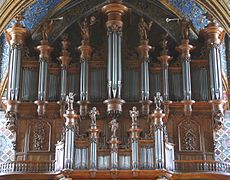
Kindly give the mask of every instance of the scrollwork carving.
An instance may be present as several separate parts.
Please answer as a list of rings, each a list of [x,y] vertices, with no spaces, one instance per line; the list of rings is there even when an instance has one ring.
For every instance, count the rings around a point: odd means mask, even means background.
[[[6,129],[10,130],[13,134],[16,130],[17,126],[16,127],[17,114],[15,112],[9,111],[5,114],[6,122],[6,126],[5,124],[6,128]]]

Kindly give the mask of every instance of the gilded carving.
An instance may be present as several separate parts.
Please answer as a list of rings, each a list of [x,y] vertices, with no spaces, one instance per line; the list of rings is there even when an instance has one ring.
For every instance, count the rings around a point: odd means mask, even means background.
[[[148,40],[148,34],[152,26],[152,23],[154,22],[151,21],[148,23],[145,22],[143,18],[141,18],[138,24],[138,31],[140,38],[141,42],[143,40]]]

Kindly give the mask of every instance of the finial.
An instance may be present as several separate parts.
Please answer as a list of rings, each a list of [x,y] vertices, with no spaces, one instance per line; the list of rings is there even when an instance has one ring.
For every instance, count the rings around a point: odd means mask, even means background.
[[[156,92],[156,96],[154,96],[154,102],[156,106],[156,110],[160,110],[161,108],[161,103],[163,100],[162,96],[161,96],[160,92]]]
[[[91,125],[96,125],[96,116],[99,115],[99,111],[95,108],[97,107],[93,107],[91,111],[90,110],[89,115],[91,119]]]

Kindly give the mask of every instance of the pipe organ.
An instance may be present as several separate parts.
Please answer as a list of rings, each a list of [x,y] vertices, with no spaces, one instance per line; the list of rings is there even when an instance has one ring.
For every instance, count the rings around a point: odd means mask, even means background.
[[[84,17],[79,25],[81,37],[76,36],[79,44],[72,44],[71,28],[66,31],[62,37],[60,45],[50,43],[50,36],[55,24],[53,20],[45,22],[41,29],[42,39],[36,49],[39,54],[39,61],[23,59],[23,48],[28,31],[18,22],[6,31],[7,38],[11,46],[9,65],[9,75],[6,104],[8,129],[15,132],[16,138],[15,162],[11,165],[3,168],[22,172],[21,167],[28,166],[27,170],[34,166],[30,164],[42,162],[54,173],[56,178],[119,178],[172,179],[182,178],[181,173],[188,171],[204,171],[212,167],[218,172],[224,172],[223,167],[227,168],[226,173],[230,173],[230,164],[213,161],[215,156],[212,132],[218,130],[223,122],[224,106],[226,102],[224,98],[221,71],[221,59],[219,46],[223,35],[223,29],[211,18],[207,27],[199,33],[206,39],[208,54],[206,59],[193,59],[192,53],[195,48],[189,41],[189,23],[184,19],[176,19],[181,31],[181,37],[179,45],[173,44],[169,33],[161,32],[160,38],[151,35],[157,28],[157,24],[138,15],[133,16],[133,20],[136,24],[135,32],[131,32],[133,40],[125,37],[129,35],[128,26],[131,26],[128,5],[119,0],[112,0],[102,5],[99,15],[95,13],[89,19]],[[46,94],[53,94],[48,85],[51,74],[55,76],[60,87],[54,89],[60,96],[52,102]],[[27,67],[27,71],[38,70],[38,78],[31,79],[37,83],[24,85],[25,81],[23,70]],[[204,83],[210,90],[210,98],[207,91],[197,91],[202,94],[200,99],[195,99],[191,87]],[[37,89],[37,99],[34,104],[30,98],[25,100],[21,96],[29,90]],[[207,78],[202,77],[196,81],[192,78],[195,72],[209,73],[210,77],[210,85]],[[95,30],[106,34],[104,39],[99,42],[98,37],[91,37]],[[126,97],[135,87],[137,95],[132,99]],[[60,50],[58,60],[53,61],[56,57],[56,52]],[[43,172],[38,164],[38,172]],[[212,103],[212,110],[209,109],[209,103]],[[154,89],[160,89],[159,91],[153,93]],[[129,75],[138,74],[134,78]],[[96,14],[103,17],[95,18]],[[25,92],[21,93],[21,87]],[[23,101],[18,105],[19,100]],[[37,84],[37,88],[32,86]],[[210,102],[205,101],[209,98]]]

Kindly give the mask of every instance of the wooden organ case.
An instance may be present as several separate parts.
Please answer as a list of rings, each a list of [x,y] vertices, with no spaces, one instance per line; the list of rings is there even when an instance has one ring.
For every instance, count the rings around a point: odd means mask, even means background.
[[[117,178],[168,179],[213,178],[209,172],[215,172],[214,178],[221,179],[229,178],[230,164],[215,161],[213,131],[218,129],[221,123],[225,101],[218,68],[219,59],[211,55],[216,50],[214,44],[219,45],[224,31],[212,21],[200,34],[206,39],[199,51],[190,44],[188,22],[182,18],[177,20],[181,36],[180,41],[176,42],[157,24],[143,18],[137,14],[128,15],[128,7],[120,1],[114,1],[102,7],[100,12],[96,12],[91,16],[85,18],[66,30],[61,37],[58,45],[49,42],[49,37],[55,24],[53,20],[45,22],[41,29],[41,40],[36,47],[36,52],[26,45],[27,32],[20,23],[20,17],[14,26],[6,31],[13,53],[10,63],[9,80],[7,99],[5,105],[7,113],[7,118],[16,138],[15,145],[15,161],[1,165],[1,172],[6,176],[16,173],[15,178],[29,178],[30,173],[36,173],[38,178],[47,179],[62,179]],[[39,55],[39,60],[32,58],[31,54]],[[212,88],[216,88],[214,93],[208,91]],[[72,29],[77,29],[78,36]],[[215,80],[210,74],[215,73]]]

